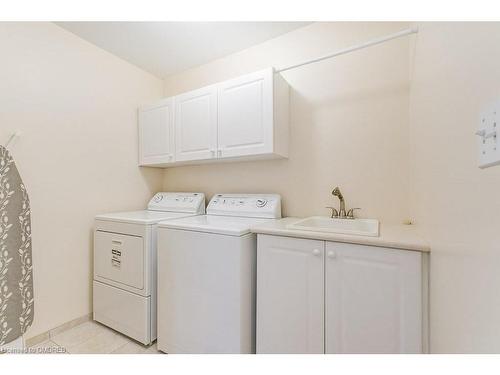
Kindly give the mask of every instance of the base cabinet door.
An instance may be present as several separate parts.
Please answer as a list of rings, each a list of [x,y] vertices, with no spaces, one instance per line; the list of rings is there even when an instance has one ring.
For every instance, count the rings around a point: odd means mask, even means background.
[[[325,243],[321,241],[262,235],[258,235],[257,264],[257,338],[256,349],[257,353],[324,353],[324,249]]]
[[[349,244],[326,242],[325,257],[325,322],[326,328],[325,353],[422,353],[422,264],[421,253],[414,251],[406,251]]]

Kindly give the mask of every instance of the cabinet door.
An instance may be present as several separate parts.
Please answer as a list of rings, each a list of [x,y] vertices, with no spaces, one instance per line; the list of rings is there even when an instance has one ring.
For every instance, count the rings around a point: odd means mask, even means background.
[[[183,94],[175,97],[175,106],[176,110],[175,115],[176,149],[176,161],[186,161],[216,158],[217,138],[217,91],[215,86],[211,86]]]
[[[220,157],[234,157],[250,155],[271,153],[273,149],[273,71],[271,68],[218,84],[218,141]]]
[[[422,298],[421,253],[415,252],[349,244],[326,242],[326,249],[326,353],[422,353]]]
[[[257,353],[324,353],[324,241],[319,241],[289,238],[276,236],[258,235],[257,266]]]
[[[173,162],[174,154],[173,113],[173,99],[167,99],[157,104],[140,108],[138,112],[139,132],[139,165],[146,165]]]

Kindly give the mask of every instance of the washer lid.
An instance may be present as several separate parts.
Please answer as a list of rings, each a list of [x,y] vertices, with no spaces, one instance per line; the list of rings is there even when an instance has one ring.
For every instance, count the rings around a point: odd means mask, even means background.
[[[138,224],[154,224],[165,220],[176,219],[194,215],[190,213],[180,212],[152,211],[153,210],[141,210],[139,211],[122,212],[97,215],[94,219],[99,220],[118,222]]]
[[[158,228],[176,229],[210,233],[234,236],[242,236],[251,232],[250,231],[251,227],[274,220],[274,219],[253,218],[225,216],[207,215],[200,215],[169,221],[165,221],[158,223]]]

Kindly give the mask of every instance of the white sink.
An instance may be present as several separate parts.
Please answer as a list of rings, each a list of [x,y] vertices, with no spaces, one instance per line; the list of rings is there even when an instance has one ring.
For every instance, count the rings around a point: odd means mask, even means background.
[[[379,221],[374,219],[338,219],[319,216],[315,216],[300,220],[294,223],[287,225],[288,230],[289,229],[333,233],[342,234],[379,237]]]

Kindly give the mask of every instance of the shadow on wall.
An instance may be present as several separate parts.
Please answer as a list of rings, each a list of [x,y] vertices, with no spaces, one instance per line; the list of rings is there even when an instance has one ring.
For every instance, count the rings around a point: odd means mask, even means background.
[[[161,176],[162,170],[157,168],[148,168],[140,167],[139,170],[146,187],[147,187],[150,192],[150,196],[146,202],[144,203],[144,207],[146,207],[148,200],[156,193],[161,189]],[[138,160],[137,163],[138,165]]]
[[[93,229],[92,227],[89,231],[89,238],[88,242],[89,246],[89,258],[88,256],[89,264],[89,270],[91,271],[89,276],[88,285],[89,291],[88,298],[89,298],[88,305],[90,306],[90,310],[89,314],[93,312],[93,286],[94,264],[94,254],[93,250],[94,246],[94,234]]]
[[[407,179],[402,165],[406,159],[407,147],[401,144],[401,139],[406,140],[408,108],[408,85],[391,82],[382,87],[356,87],[338,92],[331,90],[318,96],[290,87],[290,150],[288,159],[233,163],[223,163],[167,168],[164,177],[164,190],[177,191],[185,190],[205,192],[208,200],[214,193],[277,193],[283,197],[283,216],[297,216],[326,215],[325,206],[332,204],[331,188],[338,185],[342,187],[349,205],[363,208],[362,217],[376,217],[396,221],[403,220],[401,212],[406,206]],[[382,201],[391,201],[396,204],[387,208]]]

